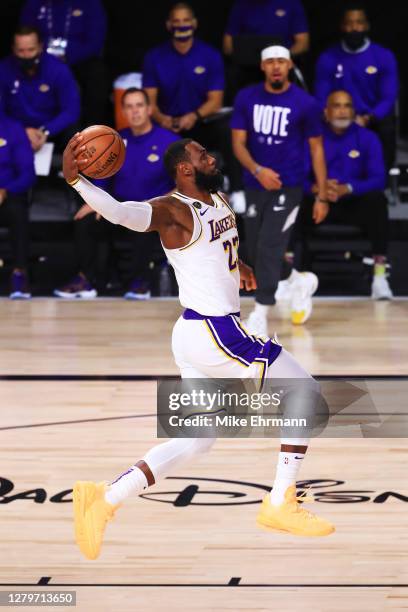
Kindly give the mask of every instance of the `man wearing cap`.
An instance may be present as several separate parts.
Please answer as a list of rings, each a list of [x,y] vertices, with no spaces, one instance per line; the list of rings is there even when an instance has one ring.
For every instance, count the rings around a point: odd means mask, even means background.
[[[326,189],[326,168],[321,135],[322,131],[321,112],[315,99],[289,81],[289,72],[293,65],[287,48],[280,46],[272,46],[264,49],[261,55],[261,68],[265,75],[265,82],[249,86],[239,92],[235,101],[233,118],[231,122],[234,153],[243,167],[247,207],[245,222],[248,256],[255,267],[258,284],[255,307],[248,320],[248,327],[261,334],[267,334],[267,317],[269,306],[275,304],[275,292],[280,278],[288,275],[290,269],[282,271],[284,255],[297,214],[302,196],[305,171],[304,148],[307,143],[310,151],[317,190],[313,211],[314,223],[320,223],[328,213],[328,201]],[[292,290],[292,323],[303,324],[310,315],[312,310],[311,295],[317,290],[317,277],[309,273],[300,274],[293,269],[288,279]]]

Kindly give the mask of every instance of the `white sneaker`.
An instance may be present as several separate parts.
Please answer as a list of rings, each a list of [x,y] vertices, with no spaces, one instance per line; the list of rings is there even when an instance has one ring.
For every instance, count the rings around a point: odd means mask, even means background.
[[[393,294],[387,279],[385,275],[375,275],[373,278],[371,290],[372,291],[371,295],[372,299],[379,300],[389,300],[393,299]]]
[[[292,287],[290,282],[286,279],[287,280],[279,281],[277,291],[276,289],[275,296],[275,300],[278,301],[290,301],[292,298]]]
[[[306,322],[309,318],[312,312],[312,296],[316,291],[318,287],[318,278],[314,273],[308,272],[302,272],[302,273],[293,270],[290,282],[292,290],[291,313],[291,319],[293,324],[300,325]]]
[[[260,315],[253,310],[249,315],[248,319],[244,320],[244,327],[248,330],[250,334],[253,334],[259,336],[268,336],[268,327],[267,318]]]

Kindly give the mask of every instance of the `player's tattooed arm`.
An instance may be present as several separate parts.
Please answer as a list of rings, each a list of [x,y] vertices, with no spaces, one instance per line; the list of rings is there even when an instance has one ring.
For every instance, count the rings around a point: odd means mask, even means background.
[[[252,268],[240,260],[238,262],[239,267],[240,279],[240,288],[249,291],[255,290],[257,288],[257,284],[254,272],[253,272]]]

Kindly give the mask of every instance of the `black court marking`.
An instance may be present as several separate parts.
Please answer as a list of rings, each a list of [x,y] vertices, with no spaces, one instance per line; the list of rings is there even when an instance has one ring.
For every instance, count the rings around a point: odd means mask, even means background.
[[[93,381],[97,382],[102,381],[107,381],[111,382],[122,381],[153,381],[173,379],[176,376],[168,375],[159,376],[151,375],[138,375],[116,374],[99,375],[65,374],[8,374],[4,375],[0,375],[0,381],[28,381],[32,382],[39,381]]]
[[[242,577],[233,577],[226,583],[55,583],[51,583],[52,577],[43,577],[36,583],[0,583],[0,587],[25,587],[46,586],[62,588],[73,587],[82,588],[105,588],[109,587],[114,588],[229,588],[233,587],[238,588],[340,588],[408,588],[408,584],[390,583],[357,583],[353,584],[339,583],[267,583],[241,583]]]
[[[114,382],[134,382],[153,381],[179,379],[179,375],[147,375],[115,374],[97,375],[89,374],[40,374],[0,374],[0,381],[27,381],[31,382],[42,381],[68,381],[92,381],[97,382],[101,381]],[[331,380],[364,381],[364,380],[393,381],[408,380],[408,375],[380,375],[368,374],[350,375],[344,374],[342,375],[314,375],[314,378],[319,381]]]
[[[156,417],[156,412],[151,414],[134,415],[107,417],[96,418],[90,419],[85,419],[65,421],[50,422],[40,423],[21,425],[17,425],[2,427],[0,427],[0,431],[20,429],[43,427],[51,426],[84,423],[106,421],[118,420],[133,419],[151,417]]]

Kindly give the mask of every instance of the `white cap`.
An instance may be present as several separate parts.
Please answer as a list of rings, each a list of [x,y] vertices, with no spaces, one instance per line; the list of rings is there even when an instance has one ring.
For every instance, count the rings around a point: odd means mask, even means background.
[[[282,46],[278,45],[275,45],[264,48],[261,53],[261,59],[262,61],[270,59],[281,59],[279,58],[290,60],[290,51],[286,48]]]

